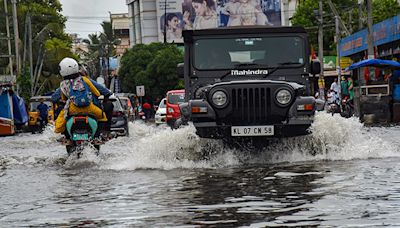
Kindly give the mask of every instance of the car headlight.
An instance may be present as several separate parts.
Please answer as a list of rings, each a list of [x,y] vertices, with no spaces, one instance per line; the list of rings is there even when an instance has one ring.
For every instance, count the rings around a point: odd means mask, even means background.
[[[289,104],[290,103],[292,99],[292,95],[290,91],[286,89],[283,89],[279,90],[276,94],[276,100],[278,103],[279,104],[284,106]]]
[[[219,90],[215,92],[214,92],[212,96],[212,101],[214,105],[218,107],[222,107],[227,104],[228,100],[227,98],[227,94],[223,91]]]

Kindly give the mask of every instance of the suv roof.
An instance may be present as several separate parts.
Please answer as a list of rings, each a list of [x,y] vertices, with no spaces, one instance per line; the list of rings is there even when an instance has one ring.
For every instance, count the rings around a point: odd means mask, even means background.
[[[189,38],[193,36],[212,35],[218,35],[241,34],[253,34],[276,33],[305,33],[306,35],[306,30],[302,27],[297,26],[289,27],[277,27],[257,26],[236,26],[232,27],[226,27],[210,29],[194,30],[183,30],[182,34],[186,42],[191,40],[186,40]]]

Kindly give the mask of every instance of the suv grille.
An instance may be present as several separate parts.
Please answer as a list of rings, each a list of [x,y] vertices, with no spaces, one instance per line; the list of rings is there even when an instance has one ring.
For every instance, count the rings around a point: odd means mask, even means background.
[[[232,102],[232,115],[231,124],[250,124],[265,123],[266,119],[271,113],[271,92],[270,88],[261,87],[255,88],[232,88],[231,92]]]

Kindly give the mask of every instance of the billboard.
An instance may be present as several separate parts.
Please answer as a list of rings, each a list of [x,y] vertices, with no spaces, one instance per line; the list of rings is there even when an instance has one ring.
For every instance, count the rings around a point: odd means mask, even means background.
[[[262,25],[271,26],[281,26],[281,4],[280,0],[157,0],[157,10],[159,34],[159,41],[163,42],[165,33],[167,43],[179,43],[183,42],[182,37],[182,30],[189,29],[205,29],[221,27]]]

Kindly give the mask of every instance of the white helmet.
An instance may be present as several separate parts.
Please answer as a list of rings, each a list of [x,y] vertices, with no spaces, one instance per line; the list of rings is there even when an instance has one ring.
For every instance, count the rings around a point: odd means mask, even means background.
[[[66,57],[68,58],[65,58],[59,63],[60,73],[61,76],[64,77],[71,75],[73,75],[79,73],[79,66],[76,60]]]

